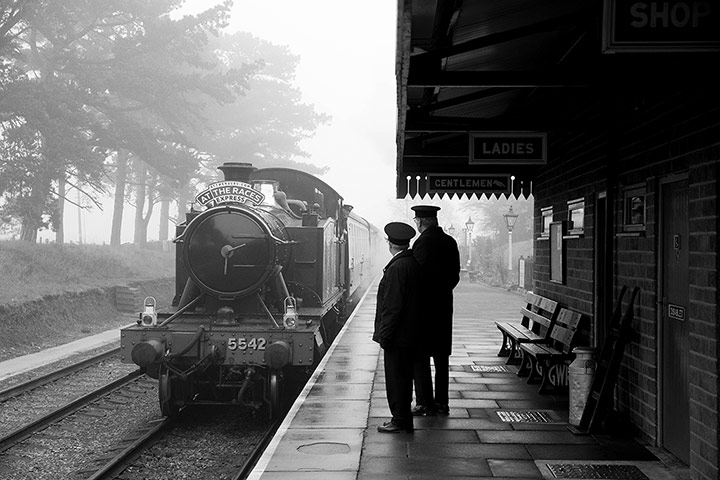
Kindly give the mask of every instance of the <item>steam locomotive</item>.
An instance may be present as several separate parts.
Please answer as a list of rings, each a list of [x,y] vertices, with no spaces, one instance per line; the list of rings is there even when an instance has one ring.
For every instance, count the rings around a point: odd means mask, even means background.
[[[342,327],[349,302],[372,280],[379,262],[373,259],[380,236],[378,229],[352,211],[335,190],[321,180],[301,171],[283,168],[257,169],[248,163],[226,163],[217,168],[224,173],[224,180],[213,183],[195,197],[202,210],[192,208],[176,232],[176,292],[168,311],[157,310],[154,298],[148,297],[136,325],[121,329],[121,362],[136,363],[150,376],[157,379],[161,414],[174,416],[182,406],[192,403],[240,404],[259,409],[266,405],[273,416],[281,413],[286,399],[306,381]]]

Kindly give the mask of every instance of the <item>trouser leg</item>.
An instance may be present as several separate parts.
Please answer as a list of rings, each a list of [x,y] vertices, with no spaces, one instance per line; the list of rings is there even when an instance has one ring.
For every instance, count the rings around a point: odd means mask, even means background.
[[[412,426],[413,420],[411,411],[413,380],[413,357],[412,353],[409,349],[399,348],[392,348],[384,350],[384,361],[388,404],[392,415],[392,421],[397,425],[405,427]]]
[[[445,355],[433,355],[433,362],[435,370],[435,403],[441,405],[449,405],[449,356]]]
[[[433,406],[433,397],[432,374],[429,356],[419,356],[414,363],[414,375],[413,373],[416,398],[416,404],[428,407]]]

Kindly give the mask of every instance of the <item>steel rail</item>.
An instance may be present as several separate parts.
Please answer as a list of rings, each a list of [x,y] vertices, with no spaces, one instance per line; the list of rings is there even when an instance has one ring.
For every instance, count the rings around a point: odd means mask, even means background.
[[[238,470],[236,474],[231,477],[231,480],[244,480],[249,476],[256,464],[273,438],[284,419],[284,415],[275,421],[268,429],[258,444],[247,458],[240,469]]]
[[[37,432],[44,429],[53,423],[78,411],[91,403],[97,399],[143,375],[142,371],[138,369],[88,394],[83,396],[16,430],[5,436],[0,438],[0,452],[3,452]]]
[[[101,361],[111,357],[119,352],[120,348],[118,347],[107,351],[84,360],[72,365],[53,371],[47,374],[0,391],[0,404],[23,393],[45,385],[59,379],[70,375]]]
[[[95,472],[85,480],[101,480],[114,478],[127,468],[139,455],[143,449],[153,442],[154,438],[166,429],[173,423],[174,419],[170,417],[165,417],[149,422],[138,437],[116,455],[111,458],[108,462],[96,469],[87,469],[83,470],[78,474],[85,474]]]

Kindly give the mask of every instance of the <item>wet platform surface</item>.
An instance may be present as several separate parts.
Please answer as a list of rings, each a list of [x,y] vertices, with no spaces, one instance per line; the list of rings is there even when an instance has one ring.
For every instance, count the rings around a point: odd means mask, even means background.
[[[497,356],[502,336],[495,326],[495,320],[519,321],[524,298],[521,294],[473,283],[461,283],[455,290],[453,353],[450,360],[450,412],[448,416],[415,417],[415,433],[377,433],[377,427],[390,418],[385,392],[382,350],[372,339],[376,288],[371,288],[291,410],[277,434],[249,478],[257,480],[346,480],[515,479],[586,479],[677,480],[688,478],[686,470],[660,460],[657,449],[648,449],[633,439],[596,435],[576,435],[569,429],[567,394],[538,394],[538,385],[528,385],[524,378],[516,376],[517,366],[505,366],[505,359]]]

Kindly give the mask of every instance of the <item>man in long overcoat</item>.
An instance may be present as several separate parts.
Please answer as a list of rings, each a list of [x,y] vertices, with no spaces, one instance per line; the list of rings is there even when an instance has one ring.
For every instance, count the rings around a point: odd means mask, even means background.
[[[415,368],[416,405],[413,409],[413,415],[432,415],[436,413],[449,414],[449,358],[451,354],[453,303],[453,290],[460,280],[460,258],[457,242],[438,225],[437,212],[441,208],[434,206],[414,206],[415,219],[420,235],[413,244],[413,254],[422,268],[421,290],[423,301],[422,315],[426,315],[425,323],[429,325],[428,334],[424,341],[428,355],[418,357]],[[435,373],[434,398],[430,362],[432,356]]]
[[[392,419],[377,428],[380,433],[413,432],[412,395],[415,354],[422,329],[419,325],[420,291],[418,283],[420,278],[420,267],[409,248],[410,239],[415,236],[415,230],[409,225],[399,222],[391,222],[384,227],[390,252],[393,256],[384,269],[378,288],[373,340],[379,343],[384,351],[384,362],[387,399]]]

